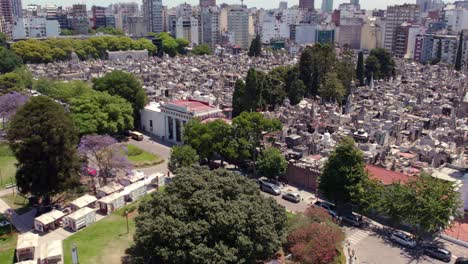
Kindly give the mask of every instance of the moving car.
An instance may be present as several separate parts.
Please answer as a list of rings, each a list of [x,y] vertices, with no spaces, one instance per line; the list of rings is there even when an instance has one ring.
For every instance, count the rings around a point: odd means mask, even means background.
[[[363,221],[362,216],[359,216],[355,214],[350,214],[341,217],[342,222],[344,222],[356,227],[360,227],[363,226],[364,222]]]
[[[301,198],[299,194],[295,193],[287,193],[283,195],[282,198],[291,202],[298,203],[301,201]]]
[[[441,260],[445,262],[450,262],[451,260],[451,252],[443,248],[435,246],[428,246],[424,248],[424,253],[429,256],[433,258]]]
[[[319,207],[321,207],[325,209],[333,218],[337,218],[338,216],[338,215],[335,210],[335,206],[327,202],[323,201],[316,201],[314,204]]]
[[[145,136],[141,133],[136,131],[132,131],[130,134],[131,138],[137,141],[143,141],[144,137]]]
[[[280,188],[276,185],[269,183],[261,183],[260,185],[260,189],[265,192],[275,195],[280,195],[281,193],[281,192]]]
[[[415,248],[416,246],[416,242],[412,237],[401,232],[395,232],[391,234],[390,239],[392,241],[405,247],[411,248]]]

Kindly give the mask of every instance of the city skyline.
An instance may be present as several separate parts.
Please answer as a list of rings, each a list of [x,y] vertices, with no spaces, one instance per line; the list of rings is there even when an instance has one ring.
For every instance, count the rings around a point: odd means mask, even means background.
[[[93,5],[106,6],[113,3],[126,2],[136,2],[141,5],[143,1],[113,0],[108,0],[100,1],[96,0],[90,1],[78,0],[74,1],[56,0],[23,0],[23,8],[29,4],[35,4],[42,5],[53,4],[65,6],[70,6],[74,3],[83,3],[91,6]],[[415,1],[397,0],[378,1],[372,0],[361,0],[360,2],[362,9],[376,9],[374,8],[385,9],[389,5],[409,3],[415,3]],[[258,7],[270,9],[271,8],[277,8],[281,0],[270,1],[272,0],[245,0],[244,3],[249,7]],[[164,5],[168,5],[170,7],[179,5],[186,2],[193,5],[198,5],[199,0],[163,0]],[[240,0],[224,0],[222,1],[218,0],[217,4],[225,3],[232,4],[240,3]],[[334,8],[337,8],[340,3],[349,3],[349,0],[334,0]],[[287,1],[289,6],[297,5],[300,0],[282,0],[283,1]],[[315,0],[315,8],[318,9],[321,7],[322,0]]]

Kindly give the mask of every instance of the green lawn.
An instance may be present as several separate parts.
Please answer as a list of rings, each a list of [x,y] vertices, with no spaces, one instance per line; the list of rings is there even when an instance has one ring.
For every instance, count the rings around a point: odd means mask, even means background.
[[[12,235],[7,235],[0,237],[0,263],[5,264],[10,264],[14,263],[14,256],[16,245],[17,236],[16,233]]]
[[[10,185],[13,180],[13,184],[15,181],[16,165],[15,167],[16,160],[7,144],[0,144],[0,188],[6,187],[4,186],[6,185]]]
[[[15,195],[11,194],[10,194],[0,197],[5,202],[20,215],[30,210],[29,203],[28,199],[23,196],[19,195],[15,193]]]
[[[77,246],[80,263],[93,263],[98,264],[121,263],[121,257],[125,255],[125,250],[129,248],[133,242],[133,235],[135,231],[135,223],[133,219],[135,215],[129,216],[129,223],[130,231],[128,234],[127,231],[126,218],[122,216],[122,211],[129,207],[124,207],[111,215],[71,236],[64,241],[64,263],[67,264],[72,263],[71,256],[71,249],[74,242]],[[133,208],[136,208],[135,205],[129,205]]]
[[[155,165],[159,164],[163,162],[162,158],[156,155],[141,149],[133,145],[129,144],[127,145],[128,151],[128,153],[127,153],[129,161],[132,162],[135,167],[139,167]]]
[[[10,234],[11,229],[9,225],[7,226],[0,227],[0,263],[10,264],[14,263],[14,251],[15,253],[17,234],[15,233],[15,229],[13,229],[14,234]],[[5,219],[1,214],[0,217],[0,221],[4,221]]]

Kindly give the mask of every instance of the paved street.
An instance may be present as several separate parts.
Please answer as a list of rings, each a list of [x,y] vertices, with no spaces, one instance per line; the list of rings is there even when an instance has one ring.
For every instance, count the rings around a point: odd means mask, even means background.
[[[344,229],[346,236],[346,241],[349,242],[351,249],[355,250],[357,258],[357,264],[399,264],[416,263],[420,264],[445,263],[428,257],[419,252],[409,251],[393,243],[387,239],[385,235],[381,235],[379,230],[353,228],[345,226]],[[306,210],[308,206],[315,201],[315,197],[309,193],[302,191],[298,191],[291,187],[282,187],[282,192],[298,192],[304,200],[296,204],[282,199],[281,196],[275,196],[262,192],[265,196],[274,198],[280,204],[286,207],[289,212],[302,212]],[[456,257],[463,256],[468,256],[468,248],[463,247],[441,239],[437,240],[446,248],[452,252],[453,257],[451,263],[454,263]]]

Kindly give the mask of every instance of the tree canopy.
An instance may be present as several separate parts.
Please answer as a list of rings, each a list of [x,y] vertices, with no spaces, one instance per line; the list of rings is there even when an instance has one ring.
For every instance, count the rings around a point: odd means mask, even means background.
[[[11,72],[17,68],[21,67],[22,65],[22,61],[20,57],[19,57],[13,52],[12,51],[0,46],[0,73],[6,73]]]
[[[333,223],[329,214],[322,208],[313,206],[308,208],[305,213],[295,215],[292,221],[290,231],[287,238],[287,248],[292,254],[294,259],[301,263],[310,264],[320,264],[341,263],[339,257],[342,250],[342,245],[344,238],[344,234],[340,227]]]
[[[390,53],[382,48],[379,48],[371,50],[370,54],[366,60],[366,75],[369,79],[372,73],[375,79],[388,79],[395,75],[395,63]]]
[[[192,50],[192,53],[196,55],[211,55],[212,53],[210,46],[206,44],[196,45]]]
[[[284,156],[281,151],[276,148],[268,148],[263,151],[259,157],[258,162],[258,166],[259,174],[268,178],[273,179],[277,179],[282,176],[283,176],[286,171],[287,166],[287,162]]]
[[[116,176],[115,170],[129,170],[133,167],[125,155],[127,148],[126,146],[118,144],[117,140],[110,136],[106,135],[88,135],[81,138],[78,148],[78,151],[81,156],[84,166],[96,166],[99,172],[99,176],[106,184],[108,179]]]
[[[71,119],[62,106],[46,96],[40,96],[32,98],[16,112],[10,123],[7,132],[7,137],[13,152],[18,162],[18,169],[16,175],[16,180],[19,191],[24,194],[29,193],[42,197],[47,197],[65,190],[70,186],[77,183],[79,170],[80,168],[76,149],[78,141],[77,132]]]
[[[460,71],[462,68],[463,60],[462,62],[463,50],[464,38],[463,33],[463,29],[460,33],[458,46],[457,51],[457,53],[455,63],[455,70]]]
[[[134,122],[139,123],[139,111],[144,108],[147,102],[146,94],[140,82],[133,74],[120,71],[113,71],[100,78],[96,78],[92,80],[93,84],[93,89],[100,91],[105,91],[112,95],[116,95],[121,97],[128,101],[132,105],[134,117]]]
[[[0,96],[8,93],[15,92],[23,92],[32,86],[32,75],[24,68],[16,68],[13,72],[9,72],[0,76]]]
[[[3,120],[3,127],[5,127],[5,122],[11,118],[15,115],[17,110],[23,105],[24,105],[29,98],[25,95],[21,93],[15,92],[13,92],[0,96],[0,116]]]
[[[338,78],[337,74],[334,72],[330,72],[325,75],[322,83],[320,86],[318,91],[321,97],[327,101],[335,101],[339,103],[341,103],[344,98],[346,94],[346,90],[342,83]]]
[[[253,57],[257,57],[261,56],[261,40],[260,35],[257,35],[251,42],[251,44],[248,52],[248,56]]]
[[[319,180],[319,189],[326,197],[337,203],[353,202],[359,204],[364,194],[364,187],[368,180],[368,176],[365,170],[365,165],[362,153],[355,145],[354,141],[351,138],[345,137],[330,155],[325,165],[321,176]]]
[[[170,160],[168,166],[169,170],[174,172],[178,169],[183,167],[187,167],[198,164],[199,160],[198,154],[197,153],[195,149],[188,145],[183,145],[185,146],[174,146],[171,150],[171,155]]]
[[[365,83],[364,78],[365,80],[365,71],[364,60],[364,56],[362,51],[360,51],[358,55],[358,59],[356,71],[356,75],[359,82],[359,85],[364,85]]]
[[[245,177],[222,170],[211,171],[206,168],[199,167],[181,168],[172,182],[168,184],[164,192],[155,193],[151,198],[142,202],[139,208],[139,214],[136,219],[136,232],[134,236],[135,245],[132,251],[136,263],[252,263],[269,258],[280,248],[285,240],[287,221],[285,210],[272,199],[263,197],[254,182]]]
[[[424,173],[405,184],[399,183],[395,183],[387,188],[383,189],[383,193],[381,196],[383,200],[382,211],[393,218],[394,223],[404,223],[412,226],[416,234],[420,237],[427,234],[432,235],[451,226],[452,218],[459,216],[461,204],[460,194],[456,190],[456,186],[451,182],[438,179]]]
[[[96,33],[100,33],[110,35],[124,35],[124,34],[123,30],[118,28],[112,27],[100,27],[96,29]]]
[[[100,92],[95,91],[70,99],[70,111],[72,115],[72,118],[79,130],[80,134],[117,134],[133,128],[134,123],[133,110],[131,104],[124,99],[118,96],[112,96],[105,92]]]
[[[96,59],[98,58],[105,59],[108,51],[142,50],[147,49],[151,55],[156,52],[156,47],[150,40],[142,38],[138,40],[134,40],[126,36],[97,36],[86,39],[50,39],[42,40],[30,39],[17,42],[12,45],[12,50],[27,63],[48,63],[56,61],[62,61],[70,59],[72,52],[75,52],[80,59],[84,60],[92,58]]]

